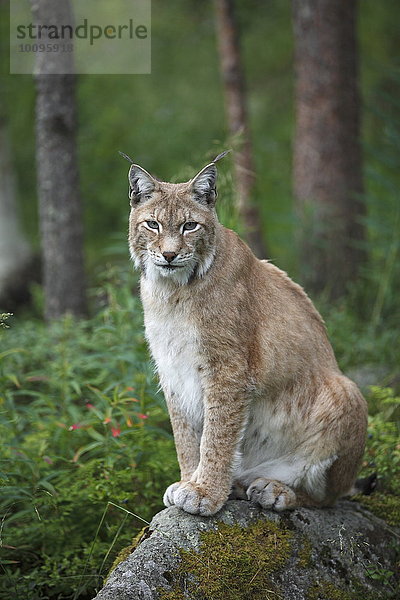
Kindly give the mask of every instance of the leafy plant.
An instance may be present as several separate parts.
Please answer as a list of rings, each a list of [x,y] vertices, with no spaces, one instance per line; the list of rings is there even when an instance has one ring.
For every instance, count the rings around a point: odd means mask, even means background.
[[[368,397],[369,405],[368,433],[367,444],[363,465],[364,474],[370,473],[372,469],[377,472],[380,480],[379,488],[385,492],[400,495],[400,483],[399,479],[400,465],[400,417],[399,413],[400,399],[394,392],[393,388],[383,388],[376,386],[370,386],[370,393]]]

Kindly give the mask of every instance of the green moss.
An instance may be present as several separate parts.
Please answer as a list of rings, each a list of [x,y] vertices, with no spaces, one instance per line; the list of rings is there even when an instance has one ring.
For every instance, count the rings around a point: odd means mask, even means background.
[[[389,524],[393,526],[400,526],[400,497],[392,494],[376,492],[370,496],[357,495],[354,499],[377,516],[385,520]]]
[[[319,582],[315,583],[310,587],[308,591],[307,600],[355,600],[354,594],[339,588],[330,582],[324,580]]]
[[[270,575],[275,571],[283,568],[290,554],[292,534],[288,529],[268,521],[259,521],[244,529],[237,525],[230,526],[221,523],[217,529],[202,534],[200,551],[181,551],[182,562],[174,576],[176,582],[170,591],[160,590],[160,599],[165,600],[182,600],[186,597],[196,600],[276,600],[281,597],[275,585],[271,582]],[[183,593],[183,589],[188,590],[188,597]]]
[[[368,591],[365,586],[359,581],[353,578],[352,577],[350,588],[345,589],[338,587],[330,581],[325,580],[317,581],[309,588],[306,596],[307,600],[373,600],[394,598],[398,597],[394,588],[376,589],[372,591]]]
[[[186,600],[185,596],[181,588],[176,584],[175,584],[171,590],[167,591],[160,589],[158,591],[160,600]]]
[[[305,535],[302,542],[302,546],[299,548],[298,555],[298,566],[305,569],[312,566],[312,545],[309,539]]]

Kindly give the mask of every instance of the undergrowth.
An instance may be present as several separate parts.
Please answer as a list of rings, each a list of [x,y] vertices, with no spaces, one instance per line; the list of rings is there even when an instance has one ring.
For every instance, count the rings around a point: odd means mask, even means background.
[[[158,392],[144,342],[140,302],[122,276],[113,271],[99,289],[97,302],[103,305],[93,319],[79,322],[67,317],[48,328],[40,322],[10,322],[11,328],[1,330],[0,377],[0,438],[2,442],[0,460],[0,556],[1,560],[0,597],[20,599],[37,600],[47,598],[91,598],[95,589],[99,587],[114,555],[144,524],[129,513],[133,513],[148,521],[160,508],[163,491],[178,475],[173,441],[162,397]]]

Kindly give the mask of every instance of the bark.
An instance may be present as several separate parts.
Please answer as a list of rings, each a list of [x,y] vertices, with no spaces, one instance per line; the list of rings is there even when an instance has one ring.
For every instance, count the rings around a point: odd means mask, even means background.
[[[17,207],[15,176],[11,155],[10,141],[7,120],[3,109],[0,105],[0,179],[1,183],[0,190],[0,309],[11,311],[15,310],[15,306],[29,299],[29,286],[37,275],[34,265],[32,250],[21,228]]]
[[[215,0],[216,22],[221,71],[224,89],[226,110],[229,131],[232,138],[239,139],[240,146],[235,155],[235,175],[237,190],[237,205],[238,213],[245,227],[245,238],[256,255],[261,258],[266,257],[266,249],[260,225],[261,221],[258,208],[252,201],[255,176],[246,105],[246,94],[240,52],[239,34],[234,12],[234,0]]]
[[[347,284],[356,278],[364,258],[362,247],[365,232],[361,221],[364,215],[362,172],[362,158],[360,144],[360,100],[358,88],[358,63],[356,33],[356,0],[293,0],[293,18],[295,45],[296,96],[296,130],[294,146],[294,193],[301,222],[300,257],[303,279],[308,286],[315,291],[327,290],[332,298],[340,296],[346,291]]]
[[[51,320],[68,313],[79,317],[86,313],[85,283],[83,249],[82,211],[80,193],[76,141],[77,121],[76,117],[75,78],[72,52],[54,52],[50,54],[38,53],[35,78],[37,90],[36,109],[36,143],[39,207],[45,302],[45,318]],[[32,13],[42,23],[72,23],[72,9],[69,1],[57,2],[50,0],[32,0]]]
[[[8,92],[8,63],[8,34],[6,25],[9,20],[9,3],[4,0],[0,0],[0,57],[1,68],[0,83],[0,221],[0,311],[14,312],[17,305],[29,301],[29,288],[33,278],[37,277],[37,271],[34,267],[32,250],[24,234],[20,221],[17,205],[17,195],[16,176],[13,161],[8,116],[8,104],[6,100]]]

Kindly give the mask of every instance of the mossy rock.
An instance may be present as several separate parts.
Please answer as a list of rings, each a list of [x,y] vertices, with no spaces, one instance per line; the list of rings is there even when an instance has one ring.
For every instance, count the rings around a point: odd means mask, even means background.
[[[275,584],[271,581],[270,574],[274,571],[283,568],[290,555],[292,532],[285,527],[266,520],[260,520],[245,527],[241,527],[237,524],[229,525],[221,522],[216,529],[201,534],[199,552],[185,550],[181,552],[182,561],[176,572],[176,582],[171,591],[160,590],[160,599],[168,600],[185,599],[182,589],[186,589],[192,599],[233,600],[248,598],[254,600],[265,600],[279,596]]]
[[[133,537],[131,544],[121,549],[114,560],[112,565],[107,575],[104,580],[104,584],[106,584],[111,573],[115,570],[118,565],[129,557],[135,550],[141,542],[149,536],[148,534],[149,528],[148,526],[144,526],[137,535]]]
[[[190,515],[172,506],[155,516],[150,526],[151,535],[137,546],[135,551],[112,572],[105,587],[98,593],[97,600],[296,600],[364,600],[397,598],[396,564],[398,557],[398,532],[354,502],[342,502],[333,509],[299,509],[278,515],[245,501],[229,501],[217,515],[207,518]]]

